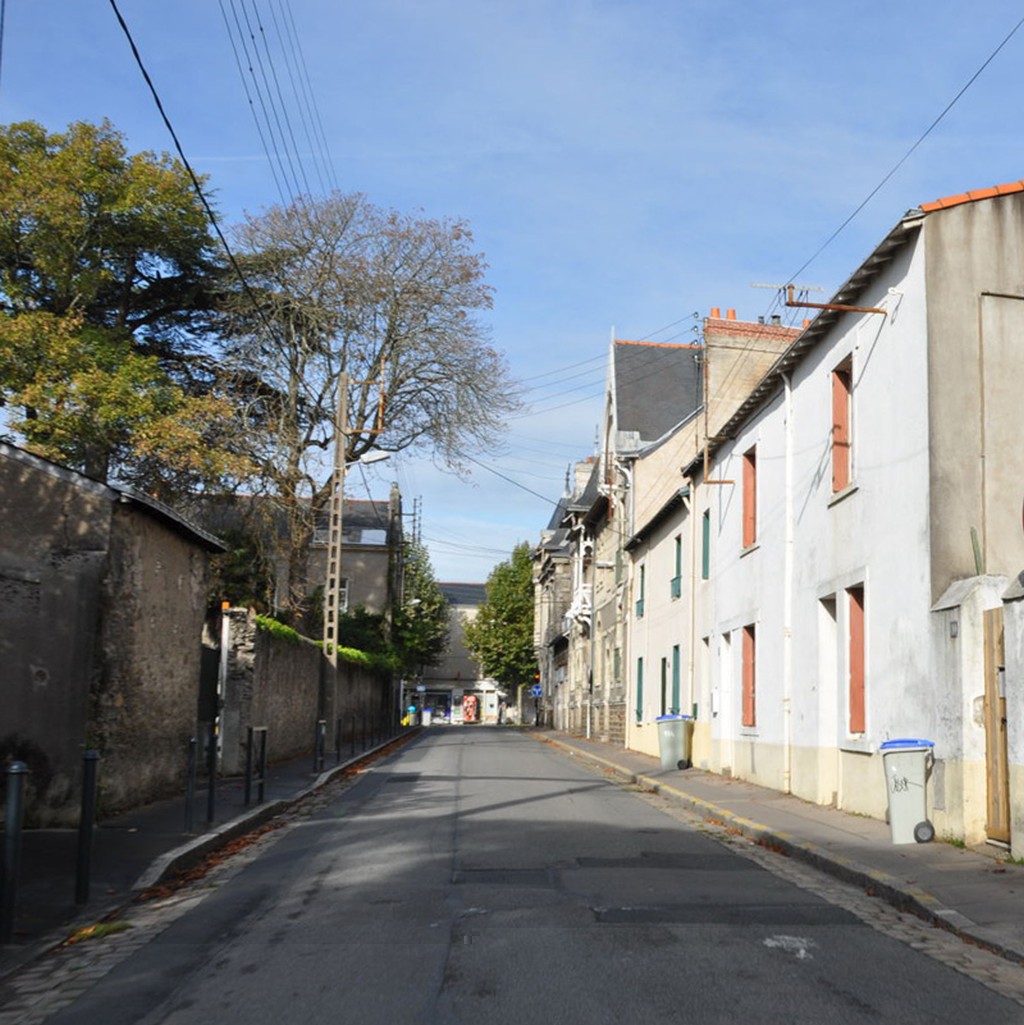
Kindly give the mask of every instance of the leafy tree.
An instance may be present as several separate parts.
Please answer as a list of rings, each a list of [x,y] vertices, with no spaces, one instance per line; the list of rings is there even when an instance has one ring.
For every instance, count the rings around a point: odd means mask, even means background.
[[[113,475],[161,494],[195,485],[196,481],[244,470],[245,464],[225,446],[232,407],[212,394],[210,358],[194,342],[211,307],[211,284],[218,269],[207,215],[183,166],[166,155],[128,154],[121,136],[109,125],[72,124],[64,134],[51,134],[33,121],[0,127],[0,401],[18,409],[10,424],[33,449],[104,480]]]
[[[438,665],[449,646],[449,606],[436,581],[426,548],[421,543],[413,541],[406,545],[404,569],[404,603],[395,613],[392,631],[392,638],[404,671],[409,674],[417,672],[421,667]]]
[[[495,444],[506,417],[519,404],[502,355],[489,346],[479,314],[491,307],[492,295],[483,278],[486,266],[465,223],[404,215],[372,206],[363,196],[336,193],[319,200],[306,199],[250,217],[236,230],[233,247],[250,287],[230,290],[225,296],[226,334],[229,339],[228,382],[244,410],[242,429],[268,495],[273,496],[287,524],[290,605],[300,613],[310,593],[305,573],[307,543],[328,499],[340,380],[347,381],[344,447],[346,464],[372,449],[432,451],[442,464],[460,470],[460,451]]]
[[[487,599],[479,608],[475,617],[465,623],[465,643],[473,658],[479,662],[485,673],[509,688],[532,682],[537,671],[534,643],[533,571],[529,543],[523,542],[515,547],[509,559],[496,566],[489,576],[486,586]]]

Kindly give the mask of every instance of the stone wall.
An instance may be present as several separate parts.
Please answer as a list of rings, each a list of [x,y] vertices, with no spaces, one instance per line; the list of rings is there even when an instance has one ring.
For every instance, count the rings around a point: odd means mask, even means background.
[[[179,792],[184,782],[188,741],[195,730],[200,661],[200,642],[206,603],[207,558],[204,552],[153,518],[143,516],[127,505],[114,505],[107,571],[102,587],[98,669],[92,690],[88,744],[101,752],[101,810],[107,814]]]
[[[168,509],[93,480],[8,445],[0,444],[0,664],[3,668],[0,725],[0,762],[15,759],[27,762],[26,821],[34,825],[72,825],[78,820],[83,752],[99,750],[100,814],[121,810],[173,792],[184,778],[188,737],[194,732],[208,552],[216,543],[198,533]]]
[[[335,671],[322,655],[320,646],[304,638],[280,636],[258,628],[255,615],[242,609],[226,610],[231,626],[222,711],[221,773],[229,776],[244,772],[248,726],[265,726],[268,730],[268,759],[275,763],[313,754],[317,720],[327,720],[326,749],[333,753],[337,720],[341,720],[343,746],[350,743],[353,724],[358,735],[392,721],[391,678],[343,662]],[[208,643],[212,643],[215,629],[208,632]]]

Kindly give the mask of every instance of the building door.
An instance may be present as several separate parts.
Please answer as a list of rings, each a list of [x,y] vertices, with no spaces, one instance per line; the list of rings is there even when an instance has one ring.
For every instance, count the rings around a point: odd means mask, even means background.
[[[989,840],[1008,844],[1010,840],[1010,819],[1008,775],[1007,728],[1005,691],[1003,609],[997,608],[984,612],[984,668],[985,674],[984,715],[986,740],[987,814],[986,832]]]

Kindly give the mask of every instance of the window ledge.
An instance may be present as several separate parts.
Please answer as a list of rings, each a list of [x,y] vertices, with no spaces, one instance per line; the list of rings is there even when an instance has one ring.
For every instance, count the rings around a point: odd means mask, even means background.
[[[751,738],[756,738],[760,735],[758,729],[755,725],[754,727],[741,727],[739,733],[740,737]]]
[[[866,738],[848,737],[840,740],[838,745],[840,750],[847,753],[869,754],[873,754],[875,750],[875,745]]]
[[[854,482],[848,485],[840,491],[833,493],[828,503],[829,508],[836,505],[858,491],[858,484]]]
[[[752,553],[757,551],[760,547],[760,541],[754,541],[752,544],[741,549],[740,554],[740,558],[745,557]]]

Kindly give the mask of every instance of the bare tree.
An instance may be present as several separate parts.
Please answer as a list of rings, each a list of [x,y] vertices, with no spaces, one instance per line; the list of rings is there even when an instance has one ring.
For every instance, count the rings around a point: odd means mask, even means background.
[[[310,535],[327,499],[340,373],[348,378],[345,462],[353,461],[371,449],[430,451],[446,468],[463,469],[460,452],[490,448],[519,399],[503,356],[491,347],[479,315],[491,307],[493,293],[484,280],[486,265],[465,222],[417,217],[375,207],[360,194],[335,194],[318,201],[306,200],[251,216],[235,232],[235,245],[248,287],[231,292],[227,303],[230,379],[246,413],[243,427],[266,488],[277,507],[289,566],[290,594],[282,604],[299,614],[309,594],[304,569]]]

